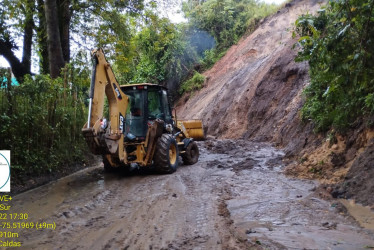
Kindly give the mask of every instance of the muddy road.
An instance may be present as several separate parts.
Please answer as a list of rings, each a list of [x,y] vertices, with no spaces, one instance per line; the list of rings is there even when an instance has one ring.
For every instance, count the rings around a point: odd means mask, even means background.
[[[12,212],[29,212],[29,221],[55,223],[57,229],[25,230],[19,231],[19,239],[24,249],[261,249],[362,249],[374,246],[374,231],[360,228],[352,218],[343,213],[344,209],[337,201],[324,201],[316,190],[318,183],[311,181],[291,179],[282,174],[282,162],[283,152],[266,144],[243,141],[219,140],[209,140],[199,144],[201,156],[197,164],[190,166],[181,166],[176,173],[169,175],[157,175],[146,173],[137,173],[127,177],[119,173],[104,173],[101,163],[55,182],[15,196],[12,202]]]

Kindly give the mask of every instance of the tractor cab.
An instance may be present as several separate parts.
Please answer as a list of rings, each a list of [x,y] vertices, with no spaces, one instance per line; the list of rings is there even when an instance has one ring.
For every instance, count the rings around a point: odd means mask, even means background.
[[[88,119],[82,129],[82,133],[92,153],[103,156],[104,169],[110,170],[121,166],[129,170],[138,167],[149,167],[153,166],[155,170],[161,173],[171,173],[177,170],[179,154],[185,164],[195,164],[198,160],[199,155],[197,143],[193,140],[204,140],[204,133],[201,120],[178,120],[173,118],[168,100],[167,89],[161,86],[147,83],[119,86],[112,69],[106,60],[102,48],[92,50],[93,65],[89,97]],[[109,123],[103,116],[106,96],[108,101],[109,111]]]
[[[167,89],[159,85],[151,84],[147,84],[124,85],[121,86],[121,90],[129,97],[129,104],[126,110],[124,132],[125,135],[133,135],[135,141],[144,141],[147,133],[148,127],[150,125],[157,119],[163,120],[165,126],[170,124],[172,128],[173,121],[167,93]]]

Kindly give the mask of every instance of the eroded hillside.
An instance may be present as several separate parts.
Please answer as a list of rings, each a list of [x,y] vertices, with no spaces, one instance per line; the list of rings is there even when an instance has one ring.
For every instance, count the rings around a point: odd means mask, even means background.
[[[184,97],[180,103],[179,116],[186,118],[202,118],[206,127],[207,134],[222,138],[252,138],[264,140],[275,140],[281,143],[289,138],[284,138],[285,134],[290,134],[293,127],[299,123],[295,121],[302,103],[301,92],[308,82],[308,69],[306,63],[295,63],[294,59],[297,51],[292,48],[295,43],[291,36],[291,30],[295,21],[300,14],[315,11],[320,7],[319,1],[293,1],[277,13],[262,22],[257,30],[234,46],[227,52],[225,56],[208,71],[204,73],[206,81],[202,90],[192,95],[184,105],[183,101],[189,97]],[[298,138],[299,142],[306,138]]]
[[[309,83],[308,66],[307,62],[299,63],[294,62],[298,49],[292,49],[297,40],[292,38],[292,30],[298,16],[305,13],[315,13],[324,2],[295,0],[289,3],[274,15],[263,20],[256,31],[244,38],[236,45],[229,49],[225,56],[204,74],[206,78],[203,89],[188,96],[183,96],[178,104],[179,116],[187,119],[196,118],[203,119],[204,124],[207,135],[219,138],[240,138],[261,141],[269,141],[284,148],[287,157],[295,160],[287,169],[287,173],[301,177],[320,180],[332,196],[342,198],[353,198],[366,205],[374,205],[372,194],[374,187],[371,182],[374,171],[371,159],[374,154],[374,133],[365,127],[363,123],[357,122],[352,130],[346,134],[330,137],[325,134],[314,134],[312,122],[302,122],[300,118],[300,110],[304,102],[302,92]]]

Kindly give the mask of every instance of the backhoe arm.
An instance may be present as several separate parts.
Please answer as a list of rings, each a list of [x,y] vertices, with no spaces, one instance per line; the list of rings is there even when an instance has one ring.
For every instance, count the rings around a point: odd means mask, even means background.
[[[90,93],[88,121],[83,127],[82,132],[91,150],[95,154],[110,154],[122,162],[127,163],[127,158],[124,151],[124,134],[123,134],[126,112],[128,104],[128,97],[122,92],[113,72],[109,64],[106,60],[102,49],[100,48],[92,51],[93,64]],[[107,125],[103,116],[105,96],[107,97],[109,108],[109,119],[110,121]]]

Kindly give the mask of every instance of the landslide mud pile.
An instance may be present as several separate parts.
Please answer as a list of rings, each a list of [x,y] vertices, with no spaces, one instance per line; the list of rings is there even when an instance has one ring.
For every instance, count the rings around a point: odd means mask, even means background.
[[[297,51],[291,48],[296,42],[291,35],[291,30],[297,17],[303,13],[316,11],[320,6],[317,1],[300,1],[296,0],[288,4],[274,15],[264,20],[257,30],[231,48],[222,59],[215,64],[213,68],[204,73],[206,79],[203,89],[191,96],[185,104],[181,103],[189,97],[182,97],[179,110],[179,116],[186,118],[196,118],[203,119],[207,134],[220,138],[247,138],[270,141],[274,141],[283,145],[292,144],[292,148],[303,146],[307,136],[302,135],[303,129],[300,125],[298,113],[302,103],[301,92],[308,83],[308,68],[306,63],[295,63],[294,61]]]
[[[318,10],[323,3],[319,1],[294,0],[272,16],[262,21],[257,30],[247,37],[243,38],[238,44],[230,48],[224,57],[205,73],[206,78],[203,89],[188,96],[183,96],[177,106],[179,117],[187,119],[203,119],[206,134],[218,138],[247,139],[259,141],[268,141],[283,147],[287,157],[292,157],[296,161],[288,167],[287,173],[303,178],[320,179],[332,196],[340,198],[352,198],[365,205],[374,205],[372,177],[374,176],[373,158],[374,152],[374,132],[366,129],[362,123],[344,136],[338,136],[332,141],[326,141],[327,135],[317,135],[313,133],[312,123],[303,123],[300,119],[300,110],[304,102],[302,92],[309,83],[308,66],[306,62],[296,64],[294,60],[298,50],[292,48],[296,41],[291,34],[295,21],[299,15],[306,13],[313,13]]]

